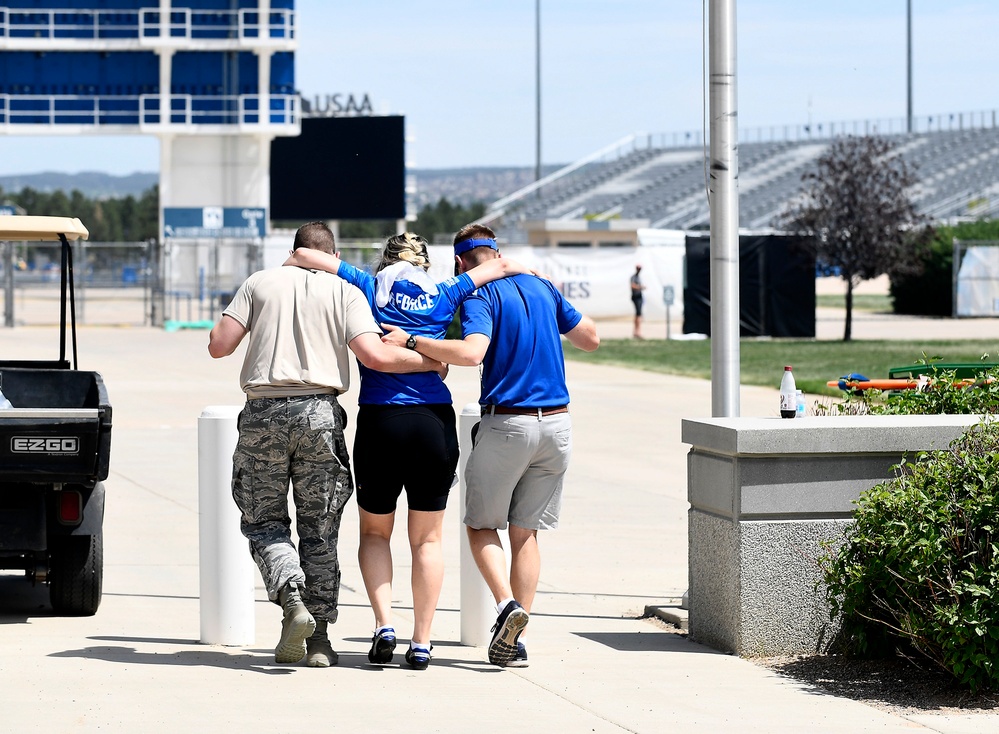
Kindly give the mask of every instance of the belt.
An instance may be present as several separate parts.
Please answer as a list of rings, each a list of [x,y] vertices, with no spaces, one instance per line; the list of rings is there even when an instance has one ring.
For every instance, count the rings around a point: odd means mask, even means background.
[[[536,408],[520,407],[512,407],[496,405],[481,406],[481,415],[527,415],[536,416],[539,418],[557,414],[568,413],[570,408],[566,405],[551,407],[540,407]]]
[[[292,401],[318,399],[329,397],[336,399],[340,392],[332,392],[330,393],[316,393],[286,396],[280,396],[253,398],[247,398],[247,402],[258,401],[287,402]]]

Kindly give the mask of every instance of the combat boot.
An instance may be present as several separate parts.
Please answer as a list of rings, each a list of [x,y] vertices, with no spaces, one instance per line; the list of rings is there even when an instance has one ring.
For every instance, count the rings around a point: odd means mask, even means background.
[[[275,650],[275,662],[281,664],[296,663],[306,655],[306,639],[312,634],[316,627],[316,622],[302,601],[298,585],[294,582],[290,582],[279,592],[279,601],[283,609],[282,631],[280,640]]]
[[[338,664],[338,655],[332,648],[327,632],[328,624],[327,620],[317,620],[315,630],[311,636],[306,640],[307,654],[307,666],[312,667],[329,667]]]

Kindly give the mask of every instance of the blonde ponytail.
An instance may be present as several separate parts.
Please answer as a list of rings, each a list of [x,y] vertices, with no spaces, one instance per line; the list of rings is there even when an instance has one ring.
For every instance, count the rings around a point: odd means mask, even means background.
[[[406,261],[427,271],[430,266],[429,254],[427,248],[427,241],[422,237],[414,233],[407,232],[388,238],[376,270],[378,272],[387,267],[401,261]]]

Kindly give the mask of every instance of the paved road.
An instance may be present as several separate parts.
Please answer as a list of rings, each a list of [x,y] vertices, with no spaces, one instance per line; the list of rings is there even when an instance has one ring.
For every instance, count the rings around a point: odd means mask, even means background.
[[[54,732],[300,731],[497,732],[551,730],[566,732],[853,732],[972,731],[999,730],[999,717],[925,715],[906,719],[790,682],[752,663],[702,647],[641,617],[646,605],[673,603],[686,587],[686,447],[679,442],[680,418],[710,413],[710,391],[707,382],[579,363],[568,365],[576,438],[562,529],[544,535],[541,589],[529,629],[531,668],[503,671],[484,663],[484,650],[459,645],[458,515],[453,502],[446,519],[446,579],[434,632],[435,658],[428,672],[370,668],[365,658],[372,623],[356,561],[356,512],[350,503],[340,547],[344,569],[341,618],[331,632],[342,663],[329,671],[272,663],[280,614],[257,587],[255,644],[237,648],[199,644],[197,418],[205,406],[241,403],[237,382],[239,359],[209,360],[206,332],[97,327],[80,329],[80,367],[104,373],[114,408],[114,438],[106,517],[105,596],[98,614],[89,618],[57,618],[48,611],[44,592],[11,575],[0,577],[0,712],[0,730],[15,732],[43,726]],[[58,336],[53,328],[0,329],[0,353],[19,358],[55,356]],[[406,547],[396,542],[397,629],[406,630],[411,620]],[[775,415],[776,390],[743,387],[741,399],[745,414]],[[476,370],[456,368],[448,378],[458,408],[476,399]],[[343,401],[353,416],[353,391]]]

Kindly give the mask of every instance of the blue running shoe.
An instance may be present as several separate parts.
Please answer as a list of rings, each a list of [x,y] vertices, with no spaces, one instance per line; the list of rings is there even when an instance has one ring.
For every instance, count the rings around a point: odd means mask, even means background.
[[[405,658],[406,662],[415,670],[427,670],[431,659],[430,651],[420,648],[416,648],[411,646],[406,653]]]
[[[529,615],[517,601],[513,600],[509,602],[499,615],[495,624],[492,629],[494,634],[488,649],[488,659],[491,664],[505,667],[515,658],[518,652],[518,639],[529,621]]]
[[[518,640],[517,645],[517,652],[515,657],[505,666],[511,668],[524,668],[529,667],[528,658],[526,648],[523,642]]]
[[[371,664],[386,664],[391,663],[397,643],[394,628],[383,628],[372,637],[372,645],[368,653],[368,659]]]

